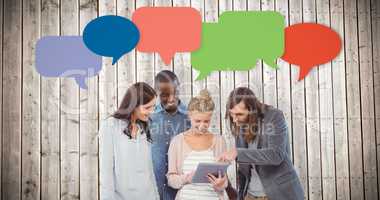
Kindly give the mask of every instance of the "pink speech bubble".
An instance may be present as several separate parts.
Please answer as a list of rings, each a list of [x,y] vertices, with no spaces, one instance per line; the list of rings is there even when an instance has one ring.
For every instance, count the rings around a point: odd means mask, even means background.
[[[132,20],[136,25],[140,32],[140,40],[136,48],[139,52],[158,52],[166,65],[169,65],[171,60],[176,52],[189,52],[197,50],[200,47],[201,39],[202,19],[200,13],[195,9],[187,7],[143,7],[136,10],[132,16]]]

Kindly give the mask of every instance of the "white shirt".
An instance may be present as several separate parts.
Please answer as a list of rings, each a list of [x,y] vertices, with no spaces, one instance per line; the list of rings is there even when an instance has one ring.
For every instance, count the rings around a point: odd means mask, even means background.
[[[254,164],[252,164],[251,171],[251,175],[250,182],[248,188],[248,193],[256,197],[265,197],[266,195],[260,179],[259,175],[258,175]],[[253,149],[257,149],[257,147],[258,139],[256,138],[249,144],[248,148]]]
[[[217,194],[210,183],[194,183],[190,184],[186,184],[181,188],[180,193],[179,199],[182,200],[217,200],[219,199]],[[191,151],[185,159],[184,161],[183,168],[184,174],[187,174],[195,170],[200,163],[214,163],[216,162],[215,158],[211,149],[207,150],[199,151]]]

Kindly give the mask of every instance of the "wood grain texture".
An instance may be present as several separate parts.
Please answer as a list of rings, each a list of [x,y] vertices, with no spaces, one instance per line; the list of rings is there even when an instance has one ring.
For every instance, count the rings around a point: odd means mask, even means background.
[[[349,168],[348,147],[347,114],[347,110],[346,105],[341,102],[346,102],[347,93],[346,92],[346,84],[345,49],[345,44],[342,40],[342,49],[340,53],[332,62],[332,76],[333,98],[332,107],[333,105],[334,127],[335,153],[336,184],[336,199],[342,200],[346,199],[350,199],[350,179]],[[343,2],[339,0],[330,1],[330,22],[331,28],[337,32],[342,38],[345,36],[344,29],[344,13]]]
[[[4,96],[2,104],[2,155],[2,199],[13,200],[17,200],[21,199],[21,169],[22,165],[21,156],[21,139],[22,131],[21,127],[22,121],[22,0],[4,0],[4,21],[3,26],[4,30],[3,41],[3,94]]]
[[[113,98],[108,102],[113,102],[115,109],[117,105],[117,92],[116,88],[112,88],[112,83],[110,88],[106,86],[100,87],[100,80],[99,76],[93,76],[87,79],[87,83],[88,89],[86,90],[80,89],[79,94],[79,114],[79,199],[91,199],[95,200],[99,198],[98,195],[99,191],[98,187],[99,177],[93,175],[98,173],[98,128],[100,111],[99,113],[99,98],[100,100],[99,91],[101,89],[109,89],[110,96],[106,98]],[[79,0],[79,33],[81,36],[87,23],[96,18],[103,9],[100,4],[103,1],[83,0]],[[103,66],[103,70],[111,70],[115,71],[116,65],[112,66]],[[115,4],[113,4],[113,10],[110,14],[115,14]],[[118,79],[113,75],[111,83]],[[107,84],[109,79],[106,79]]]
[[[59,105],[60,113],[60,161],[61,165],[60,170],[60,177],[61,199],[65,200],[74,199],[79,199],[80,191],[80,167],[79,148],[80,139],[79,108],[79,88],[75,81],[71,78],[61,78],[60,87],[60,107]],[[61,1],[60,30],[60,35],[79,35],[79,0],[68,0],[66,1]],[[64,73],[71,73],[70,70]]]
[[[188,103],[191,97],[198,94],[201,89],[208,88],[216,104],[211,130],[226,138],[228,149],[236,144],[228,129],[228,123],[225,119],[227,96],[237,86],[246,86],[252,89],[259,100],[282,110],[288,125],[292,159],[305,191],[305,199],[328,200],[365,200],[378,200],[380,193],[380,153],[379,149],[380,103],[380,0],[218,0],[40,0],[0,0],[0,78],[0,105],[1,110],[0,121],[1,134],[0,141],[0,181],[0,200],[22,200],[99,199],[98,130],[100,122],[116,110],[129,86],[137,81],[143,81],[153,85],[153,78],[160,70],[167,69],[175,72],[180,80],[179,95],[184,104]],[[342,50],[334,60],[314,68],[304,80],[298,81],[299,67],[277,59],[278,69],[274,70],[260,60],[248,71],[214,71],[205,80],[195,81],[198,71],[192,68],[190,52],[176,53],[170,65],[165,65],[157,53],[142,53],[134,50],[120,58],[116,65],[111,65],[112,58],[104,57],[102,69],[98,75],[87,79],[88,90],[80,89],[72,78],[48,78],[39,75],[35,68],[35,45],[39,38],[49,35],[81,35],[87,23],[98,16],[117,15],[130,19],[135,10],[144,6],[193,7],[199,11],[204,22],[216,22],[224,11],[271,10],[280,12],[284,17],[287,26],[304,22],[316,22],[330,27],[340,35],[342,40]],[[228,172],[230,180],[235,185],[236,167],[232,166]]]
[[[305,85],[304,81],[298,81],[299,68],[295,65],[291,65],[291,84],[292,114],[292,122],[293,144],[293,155],[294,165],[299,176],[305,193],[305,199],[309,199],[308,170],[308,150],[306,134],[306,114],[305,91]],[[289,25],[297,24],[298,23],[302,23],[303,17],[303,12],[302,8],[303,4],[301,0],[290,0],[289,3]]]
[[[60,114],[59,110],[60,100],[60,84],[59,79],[51,78],[41,77],[41,200],[59,200],[61,195],[60,174]],[[60,1],[56,0],[54,1],[42,0],[41,5],[41,36],[55,35],[56,36],[60,34]]]
[[[23,1],[23,44],[22,48],[23,54],[22,83],[23,81],[22,88],[22,111],[22,169],[22,189],[21,198],[26,200],[39,199],[41,198],[40,189],[40,180],[41,170],[40,161],[41,157],[40,152],[40,135],[41,131],[40,126],[40,77],[35,68],[35,57],[34,53],[35,45],[40,36],[40,0]]]

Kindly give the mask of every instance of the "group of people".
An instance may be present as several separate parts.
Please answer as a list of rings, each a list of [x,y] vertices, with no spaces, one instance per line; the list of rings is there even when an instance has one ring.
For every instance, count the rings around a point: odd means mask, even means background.
[[[246,87],[238,87],[229,93],[226,109],[226,119],[229,124],[228,130],[223,131],[234,136],[236,141],[236,146],[231,149],[227,149],[225,140],[220,134],[212,133],[209,129],[215,106],[212,98],[206,89],[202,90],[185,105],[178,97],[179,80],[173,72],[166,70],[157,73],[154,82],[154,89],[146,83],[140,82],[133,84],[127,91],[118,109],[110,116],[102,122],[99,130],[100,176],[100,200],[204,200],[238,199],[243,200],[299,200],[304,199],[304,193],[298,177],[289,156],[289,146],[287,125],[282,111],[258,101],[253,91]],[[227,174],[207,174],[208,183],[192,183],[192,179],[199,163],[228,163],[237,162],[237,187],[233,187]]]

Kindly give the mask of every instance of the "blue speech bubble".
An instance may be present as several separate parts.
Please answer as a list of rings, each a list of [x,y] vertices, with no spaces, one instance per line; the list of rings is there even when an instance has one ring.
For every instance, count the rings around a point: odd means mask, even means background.
[[[51,77],[73,77],[78,85],[84,89],[88,89],[85,80],[88,77],[97,75],[102,66],[102,57],[95,54],[86,47],[81,36],[46,36],[37,41],[36,48],[36,69],[42,76]]]
[[[135,48],[140,38],[140,33],[136,25],[131,21],[123,17],[112,15],[105,15],[97,18],[88,23],[85,28],[83,32],[83,39],[85,44],[90,50],[99,55],[113,58],[112,65],[115,64],[120,57],[129,52]]]

